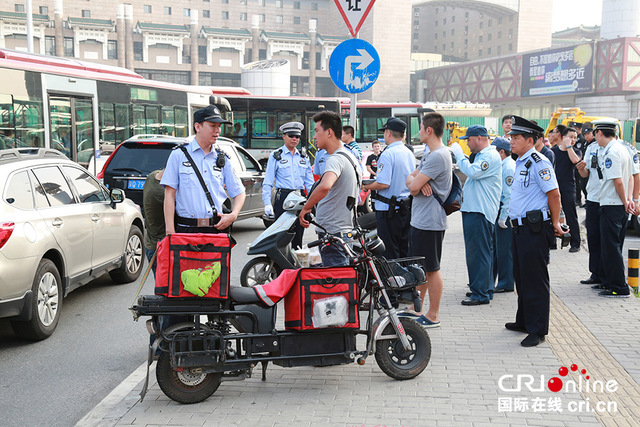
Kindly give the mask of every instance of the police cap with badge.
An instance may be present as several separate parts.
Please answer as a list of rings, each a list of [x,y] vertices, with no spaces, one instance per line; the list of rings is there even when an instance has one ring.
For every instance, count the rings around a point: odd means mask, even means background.
[[[304,130],[304,126],[302,123],[293,121],[295,122],[289,122],[282,125],[279,129],[282,134],[286,134],[290,136],[301,136],[302,131]]]
[[[213,105],[209,105],[209,106],[196,110],[193,117],[195,123],[201,123],[206,121],[214,123],[219,123],[223,124],[232,125],[233,123],[223,118],[221,113],[219,109]]]
[[[617,133],[618,125],[614,119],[600,119],[592,122],[594,132],[598,130],[609,130]]]
[[[511,130],[508,134],[511,135],[530,135],[534,136],[538,134],[544,133],[544,129],[532,122],[519,116],[511,116],[512,125]]]

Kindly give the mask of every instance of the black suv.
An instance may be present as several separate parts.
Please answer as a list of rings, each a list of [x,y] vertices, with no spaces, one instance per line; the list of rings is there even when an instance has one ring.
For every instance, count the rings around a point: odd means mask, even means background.
[[[184,138],[156,135],[137,135],[120,144],[108,159],[98,176],[108,188],[119,188],[125,190],[126,196],[142,208],[143,202],[143,190],[146,178],[152,171],[164,168],[172,149],[186,141]],[[264,174],[257,160],[237,143],[224,137],[219,137],[215,145],[223,150],[228,156],[234,170],[245,186],[246,199],[238,219],[261,216],[264,210],[264,206],[261,196]]]

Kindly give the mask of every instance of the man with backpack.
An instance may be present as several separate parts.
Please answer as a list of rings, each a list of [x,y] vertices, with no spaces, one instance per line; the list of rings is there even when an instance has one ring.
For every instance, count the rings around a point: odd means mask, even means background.
[[[429,310],[415,319],[419,323],[426,328],[440,327],[439,308],[443,290],[443,281],[440,270],[440,263],[442,255],[442,245],[447,225],[447,215],[439,200],[446,200],[452,188],[452,160],[450,152],[443,144],[442,139],[445,126],[445,119],[440,113],[432,112],[424,115],[419,132],[420,139],[429,149],[422,159],[418,168],[407,177],[406,184],[413,198],[410,228],[410,256],[425,256],[427,281],[418,287],[423,304],[427,291],[429,292]]]

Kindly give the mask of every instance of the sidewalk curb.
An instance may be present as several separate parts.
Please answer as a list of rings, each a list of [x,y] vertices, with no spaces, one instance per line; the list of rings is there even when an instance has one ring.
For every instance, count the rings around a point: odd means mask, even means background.
[[[133,407],[139,402],[139,395],[130,395],[133,389],[139,385],[144,379],[146,375],[147,365],[146,361],[139,366],[139,367],[114,389],[96,406],[77,423],[75,427],[110,427],[115,426],[122,417]],[[150,378],[156,378],[152,374],[155,369],[156,361],[149,367]],[[156,383],[155,382],[148,384],[151,386]]]

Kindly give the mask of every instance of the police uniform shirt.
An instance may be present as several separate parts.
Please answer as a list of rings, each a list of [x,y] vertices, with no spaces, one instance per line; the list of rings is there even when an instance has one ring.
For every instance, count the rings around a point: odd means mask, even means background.
[[[602,148],[598,156],[599,165],[603,175],[602,182],[598,198],[601,206],[622,205],[624,204],[620,198],[615,188],[614,179],[621,178],[626,193],[631,172],[630,166],[632,162],[630,158],[627,150],[619,141],[612,139],[606,147]]]
[[[509,215],[510,219],[526,218],[526,212],[534,210],[540,210],[544,212],[543,220],[550,219],[547,192],[558,188],[558,185],[554,169],[550,161],[544,156],[539,153],[533,147],[516,161],[516,167],[509,208]]]
[[[313,167],[313,174],[321,176],[324,174],[326,164],[326,160],[328,156],[328,152],[324,149],[320,149],[322,150],[317,151]]]
[[[631,159],[631,174],[634,175],[640,172],[640,165],[639,161],[638,152],[636,148],[628,142],[623,140],[619,140],[627,150]]]
[[[381,190],[377,190],[379,195],[389,199],[396,195],[397,200],[401,200],[409,196],[410,192],[406,185],[406,177],[415,170],[415,156],[406,148],[400,139],[387,146],[380,156],[378,163],[378,167],[376,179],[377,183],[389,185],[389,187]],[[375,207],[376,211],[389,211],[389,205],[379,200],[375,200]]]
[[[180,148],[171,151],[160,185],[176,188],[176,215],[186,218],[208,218],[213,216],[212,209],[205,195],[204,191],[192,166]],[[186,147],[197,166],[211,194],[217,213],[223,213],[223,203],[227,197],[232,199],[245,191],[242,183],[234,172],[230,161],[226,161],[224,167],[220,168],[216,166],[218,154],[215,144],[211,147],[211,151],[206,156],[193,135],[188,141]]]
[[[592,143],[587,146],[584,156],[584,160],[586,163],[586,167],[589,172],[588,180],[585,187],[587,194],[586,200],[595,203],[599,203],[598,197],[602,181],[599,177],[597,169],[597,162],[600,149],[599,145],[596,143]]]
[[[509,155],[502,160],[502,190],[500,200],[501,205],[498,219],[506,221],[508,219],[509,213],[508,207],[510,203],[512,186],[515,174],[515,162]]]
[[[494,146],[490,145],[476,154],[473,164],[468,158],[461,156],[457,162],[460,171],[465,174],[468,178],[463,188],[463,202],[461,208],[461,212],[467,212],[482,213],[489,222],[493,224],[498,216],[499,205],[502,189],[502,162],[498,153]]]
[[[280,160],[276,159],[273,154],[269,156],[267,167],[264,179],[262,194],[262,198],[265,205],[271,205],[271,192],[274,185],[276,189],[289,189],[294,190],[305,189],[310,189],[314,182],[310,162],[308,157],[303,157],[296,148],[293,153],[285,145],[279,149],[280,153]]]

